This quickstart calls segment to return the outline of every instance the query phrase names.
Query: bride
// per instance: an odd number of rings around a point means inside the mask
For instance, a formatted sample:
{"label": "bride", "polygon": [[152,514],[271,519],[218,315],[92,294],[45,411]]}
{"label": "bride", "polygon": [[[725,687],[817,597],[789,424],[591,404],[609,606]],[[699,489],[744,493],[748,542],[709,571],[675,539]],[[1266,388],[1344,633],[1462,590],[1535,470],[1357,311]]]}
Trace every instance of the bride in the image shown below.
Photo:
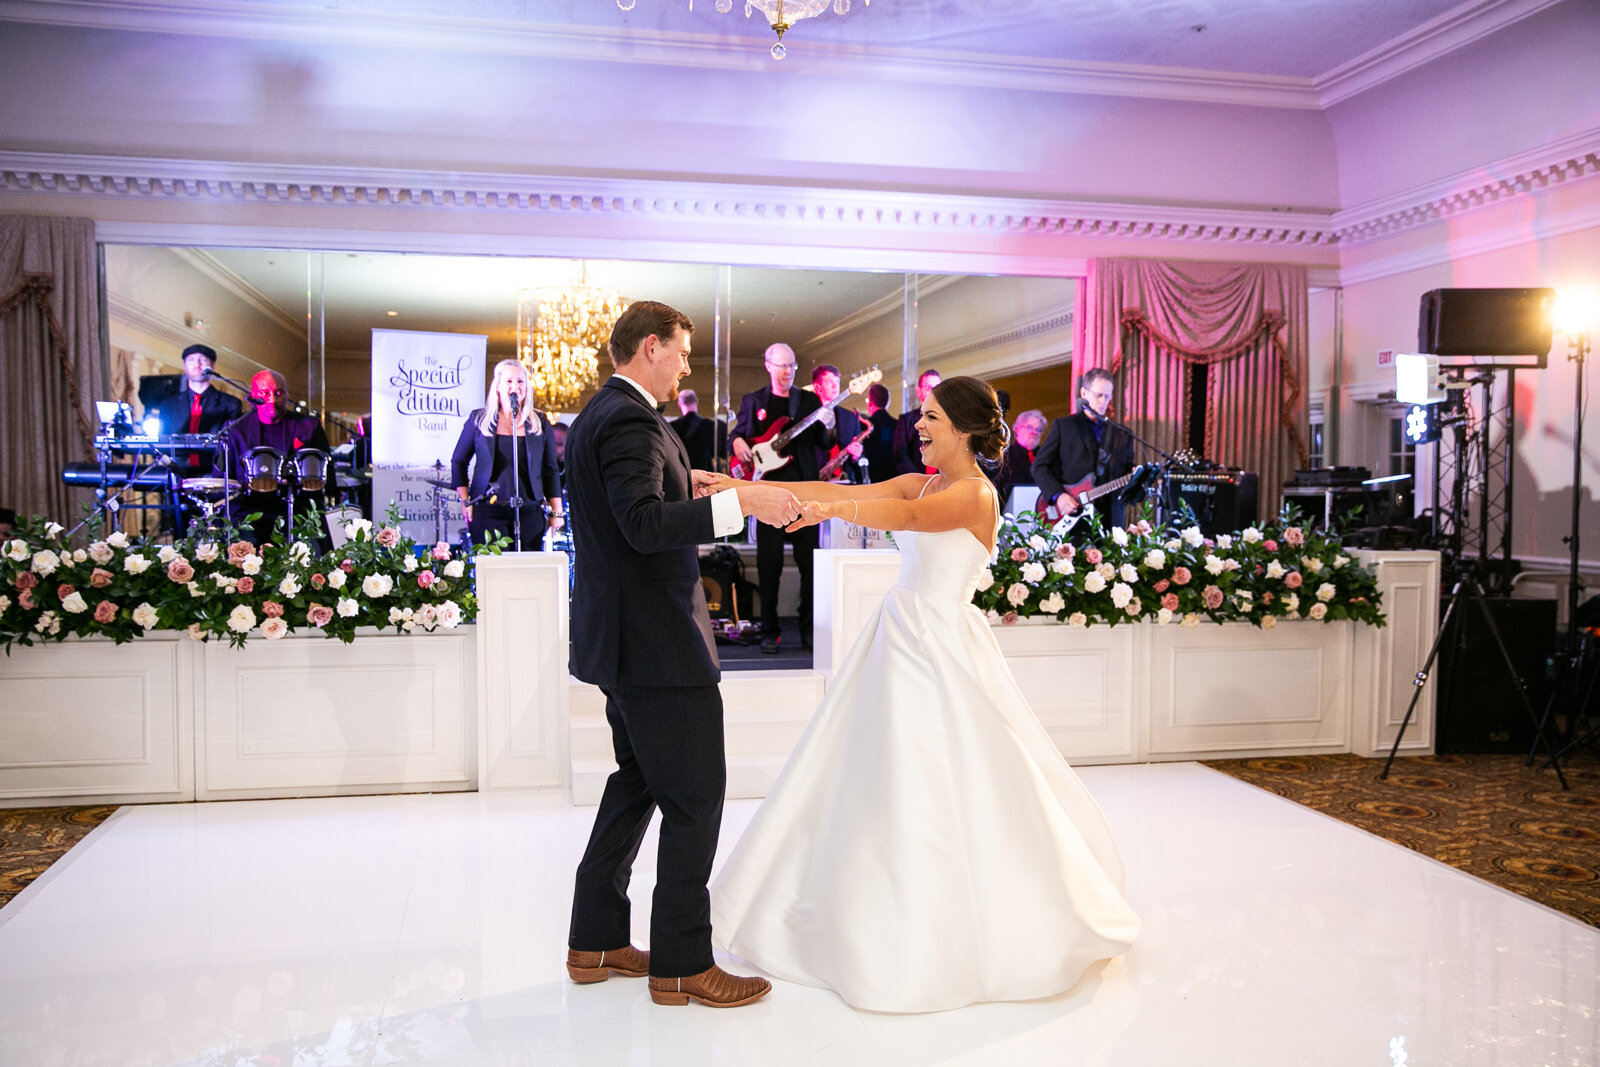
{"label": "bride", "polygon": [[980,1002],[1037,999],[1070,990],[1093,962],[1123,953],[1141,927],[1122,894],[1123,868],[1100,810],[1063,759],[1019,692],[986,620],[971,600],[998,533],[998,500],[978,461],[999,459],[1006,431],[993,388],[977,378],[954,377],[936,386],[917,425],[924,462],[939,471],[860,487],[800,482],[791,488],[805,504],[797,526],[839,517],[873,528],[892,529],[901,552],[900,576],[846,658],[781,776],[725,864],[712,889],[714,943],[781,979],[831,989],[856,1008],[886,1012],[929,1012]]}

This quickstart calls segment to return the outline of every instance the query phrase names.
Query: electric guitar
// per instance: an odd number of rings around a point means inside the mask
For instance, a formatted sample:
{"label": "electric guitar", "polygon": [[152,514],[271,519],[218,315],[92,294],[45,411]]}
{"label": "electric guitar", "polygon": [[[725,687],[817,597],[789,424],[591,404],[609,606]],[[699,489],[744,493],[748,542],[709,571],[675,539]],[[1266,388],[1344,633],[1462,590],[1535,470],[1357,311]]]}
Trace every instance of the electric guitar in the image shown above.
{"label": "electric guitar", "polygon": [[730,464],[730,476],[742,480],[758,480],[767,473],[787,465],[794,457],[784,454],[795,437],[803,433],[822,418],[824,412],[830,411],[852,395],[860,395],[871,385],[883,379],[881,370],[876,365],[870,370],[852,379],[847,387],[836,397],[792,426],[788,416],[779,417],[760,437],[749,442],[752,454],[751,461],[747,464],[734,456]]}
{"label": "electric guitar", "polygon": [[828,481],[851,457],[848,451],[849,448],[864,441],[872,432],[873,428],[869,425],[848,444],[840,448],[839,452],[820,468],[818,474],[818,481]]}
{"label": "electric guitar", "polygon": [[[1042,493],[1035,507],[1039,515],[1054,526],[1058,533],[1066,534],[1088,513],[1090,504],[1100,498],[1122,490],[1136,479],[1150,479],[1160,468],[1158,464],[1146,463],[1138,466],[1127,474],[1100,485],[1094,485],[1092,475],[1072,485],[1063,487],[1063,492],[1068,495],[1080,506],[1063,517],[1056,508],[1054,499],[1046,499]],[[1173,455],[1170,464],[1185,467],[1192,465],[1197,459],[1191,449],[1184,449]]]}

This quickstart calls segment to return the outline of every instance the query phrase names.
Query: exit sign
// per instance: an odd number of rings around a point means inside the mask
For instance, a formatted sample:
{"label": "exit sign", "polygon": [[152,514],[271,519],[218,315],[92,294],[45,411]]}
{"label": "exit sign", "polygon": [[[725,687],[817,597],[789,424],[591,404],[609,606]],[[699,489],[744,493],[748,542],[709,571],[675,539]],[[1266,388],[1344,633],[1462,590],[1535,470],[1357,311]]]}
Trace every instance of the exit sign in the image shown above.
{"label": "exit sign", "polygon": [[1395,350],[1391,349],[1383,349],[1377,351],[1377,366],[1380,368],[1388,368],[1394,365]]}

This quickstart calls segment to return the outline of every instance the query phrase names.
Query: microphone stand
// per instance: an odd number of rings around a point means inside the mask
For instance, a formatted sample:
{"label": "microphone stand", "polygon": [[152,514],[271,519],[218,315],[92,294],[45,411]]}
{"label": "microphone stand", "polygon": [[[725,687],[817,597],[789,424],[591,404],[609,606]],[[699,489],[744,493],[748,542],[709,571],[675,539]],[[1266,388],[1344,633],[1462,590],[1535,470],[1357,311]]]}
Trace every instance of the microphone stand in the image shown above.
{"label": "microphone stand", "polygon": [[518,441],[516,430],[520,412],[521,402],[517,394],[511,392],[508,398],[511,406],[512,420],[513,484],[509,504],[513,512],[513,551],[522,551],[521,510],[524,503],[521,496],[520,457],[522,442]]}

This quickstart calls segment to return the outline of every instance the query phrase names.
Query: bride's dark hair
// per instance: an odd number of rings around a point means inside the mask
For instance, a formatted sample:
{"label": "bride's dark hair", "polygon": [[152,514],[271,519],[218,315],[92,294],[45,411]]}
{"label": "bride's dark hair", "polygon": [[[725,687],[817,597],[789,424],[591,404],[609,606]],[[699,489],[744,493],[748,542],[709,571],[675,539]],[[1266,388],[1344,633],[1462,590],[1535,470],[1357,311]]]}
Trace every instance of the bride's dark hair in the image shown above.
{"label": "bride's dark hair", "polygon": [[931,391],[953,426],[958,432],[971,434],[970,444],[976,458],[989,469],[998,465],[1009,442],[1009,434],[995,390],[984,380],[970,376],[956,376],[944,380]]}

